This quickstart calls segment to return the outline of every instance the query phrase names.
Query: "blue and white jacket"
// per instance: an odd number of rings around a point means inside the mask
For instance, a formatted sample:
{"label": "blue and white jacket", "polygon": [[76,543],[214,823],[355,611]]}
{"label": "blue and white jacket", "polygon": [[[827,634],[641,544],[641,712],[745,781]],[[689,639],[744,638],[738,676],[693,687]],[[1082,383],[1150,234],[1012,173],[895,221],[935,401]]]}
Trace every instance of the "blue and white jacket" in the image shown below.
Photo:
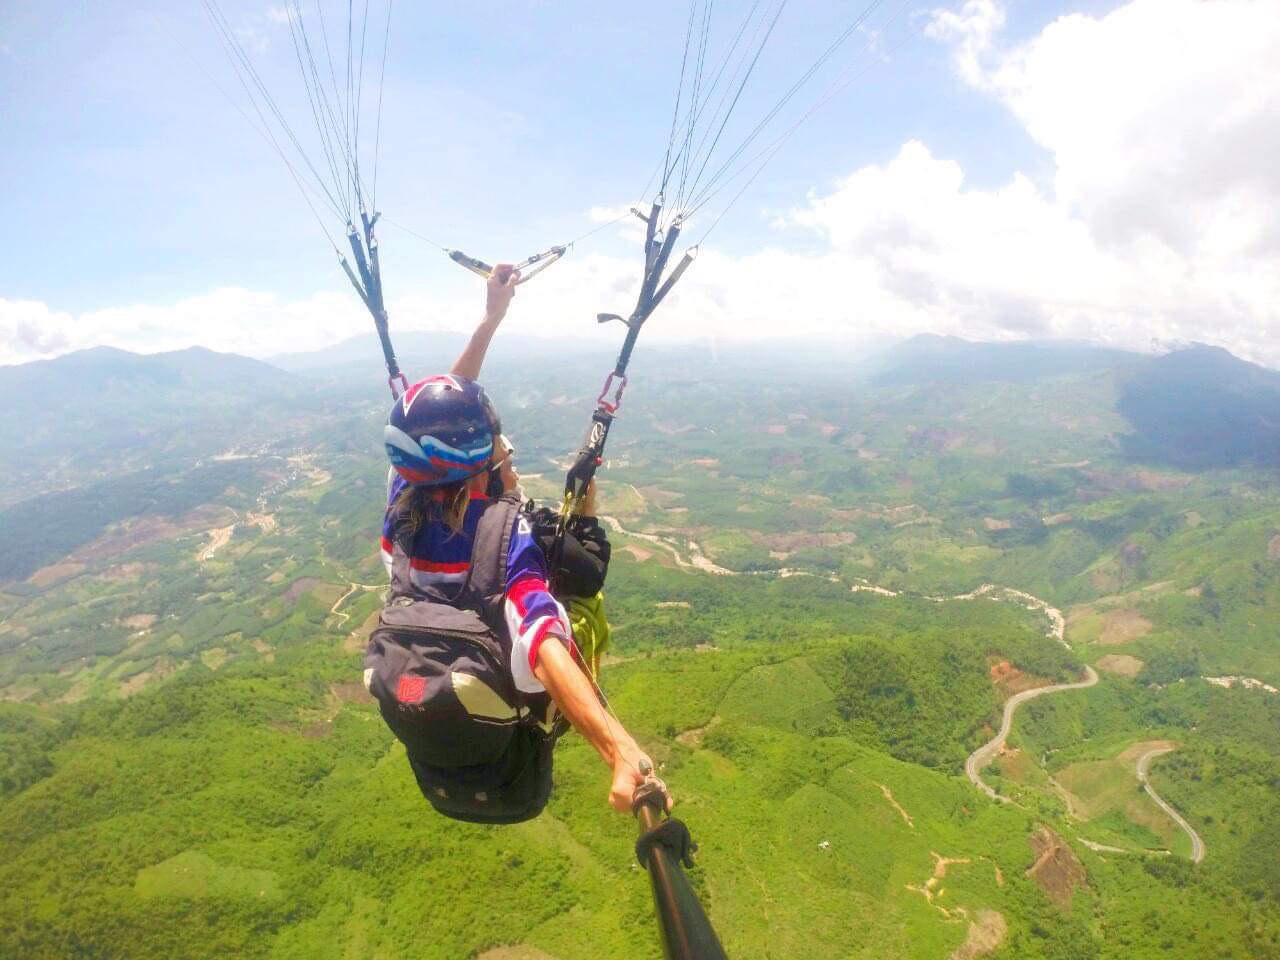
{"label": "blue and white jacket", "polygon": [[[541,645],[549,637],[557,637],[576,656],[569,619],[562,605],[549,593],[547,561],[524,513],[514,519],[506,566],[505,620],[512,644],[511,671],[516,688],[525,693],[537,693],[545,690],[532,671]],[[465,515],[462,533],[454,533],[441,521],[428,522],[417,532],[409,549],[411,582],[419,588],[431,586],[449,596],[450,587],[460,590],[468,575],[474,535],[488,498],[483,493],[473,493]],[[409,484],[397,475],[390,484],[380,546],[382,559],[390,578],[392,560],[393,504]]]}

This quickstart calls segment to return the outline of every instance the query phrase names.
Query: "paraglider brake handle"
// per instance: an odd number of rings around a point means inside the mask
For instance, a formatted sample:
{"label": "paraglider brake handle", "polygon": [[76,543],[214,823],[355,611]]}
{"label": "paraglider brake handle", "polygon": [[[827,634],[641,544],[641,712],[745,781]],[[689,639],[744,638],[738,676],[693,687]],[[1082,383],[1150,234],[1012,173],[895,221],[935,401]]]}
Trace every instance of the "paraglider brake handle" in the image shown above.
{"label": "paraglider brake handle", "polygon": [[[627,377],[614,371],[609,374],[597,399],[597,404],[599,408],[604,410],[610,414],[615,414],[620,407],[623,393],[627,384]],[[606,399],[611,389],[615,389],[614,395],[611,400]],[[617,380],[616,389],[614,385]]]}
{"label": "paraglider brake handle", "polygon": [[392,393],[393,399],[399,399],[404,393],[408,391],[409,385],[406,375],[401,372],[388,376],[388,384]]}

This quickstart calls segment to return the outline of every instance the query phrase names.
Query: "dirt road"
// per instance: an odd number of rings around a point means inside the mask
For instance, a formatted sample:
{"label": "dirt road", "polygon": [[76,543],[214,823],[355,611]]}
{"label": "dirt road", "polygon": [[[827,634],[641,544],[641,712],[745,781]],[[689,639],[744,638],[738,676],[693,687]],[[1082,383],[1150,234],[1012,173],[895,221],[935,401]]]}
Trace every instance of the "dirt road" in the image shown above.
{"label": "dirt road", "polygon": [[350,618],[350,613],[341,612],[337,609],[351,596],[359,591],[380,590],[385,589],[387,585],[370,585],[351,582],[348,591],[338,598],[331,607],[329,613],[330,615],[343,618],[338,625],[343,627]]}
{"label": "dirt road", "polygon": [[1086,679],[1079,682],[1046,686],[1023,691],[1014,695],[1005,703],[1000,729],[994,738],[973,752],[965,762],[965,774],[971,782],[993,799],[1007,803],[1013,801],[999,794],[981,779],[980,773],[998,754],[1011,730],[1014,714],[1020,705],[1033,698],[1051,693],[1082,689],[1094,686],[1099,680],[1098,673],[1090,666],[1085,666]]}
{"label": "dirt road", "polygon": [[1206,848],[1201,838],[1185,819],[1153,789],[1148,780],[1148,771],[1150,763],[1154,758],[1172,752],[1176,747],[1161,747],[1147,751],[1138,758],[1136,768],[1137,776],[1145,791],[1151,798],[1189,837],[1192,845],[1191,860],[1198,865],[1204,859]]}

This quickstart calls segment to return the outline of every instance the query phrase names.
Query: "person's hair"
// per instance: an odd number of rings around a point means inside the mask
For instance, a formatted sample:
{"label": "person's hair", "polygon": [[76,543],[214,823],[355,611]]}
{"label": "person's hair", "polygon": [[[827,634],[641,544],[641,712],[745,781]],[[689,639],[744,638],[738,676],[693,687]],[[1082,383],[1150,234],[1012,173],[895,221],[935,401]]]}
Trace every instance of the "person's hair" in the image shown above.
{"label": "person's hair", "polygon": [[463,532],[467,508],[470,500],[469,479],[433,488],[409,486],[398,496],[393,506],[393,511],[397,524],[404,524],[410,534],[415,534],[428,522],[441,520],[454,535]]}

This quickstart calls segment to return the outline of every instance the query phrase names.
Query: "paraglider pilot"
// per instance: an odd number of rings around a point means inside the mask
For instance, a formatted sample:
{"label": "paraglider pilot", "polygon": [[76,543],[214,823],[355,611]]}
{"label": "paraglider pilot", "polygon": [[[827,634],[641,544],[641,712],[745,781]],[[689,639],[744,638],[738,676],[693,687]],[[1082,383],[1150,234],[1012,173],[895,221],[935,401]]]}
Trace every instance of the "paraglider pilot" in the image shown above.
{"label": "paraglider pilot", "polygon": [[[592,745],[612,773],[608,801],[617,810],[630,813],[635,789],[644,783],[652,762],[603,703],[593,680],[600,649],[589,650],[585,660],[576,643],[570,617],[549,586],[545,528],[522,501],[512,446],[502,433],[498,413],[477,380],[490,342],[514,298],[519,273],[506,264],[497,266],[487,282],[485,316],[448,374],[433,376],[412,385],[394,402],[383,437],[392,470],[380,549],[391,578],[390,598],[371,636],[365,659],[365,684],[378,700],[384,719],[406,747],[409,762],[423,794],[439,812],[457,819],[486,823],[512,823],[538,815],[550,795],[553,746],[570,724]],[[573,525],[556,582],[583,599],[600,589],[608,559],[608,544],[594,517],[594,488]]]}

